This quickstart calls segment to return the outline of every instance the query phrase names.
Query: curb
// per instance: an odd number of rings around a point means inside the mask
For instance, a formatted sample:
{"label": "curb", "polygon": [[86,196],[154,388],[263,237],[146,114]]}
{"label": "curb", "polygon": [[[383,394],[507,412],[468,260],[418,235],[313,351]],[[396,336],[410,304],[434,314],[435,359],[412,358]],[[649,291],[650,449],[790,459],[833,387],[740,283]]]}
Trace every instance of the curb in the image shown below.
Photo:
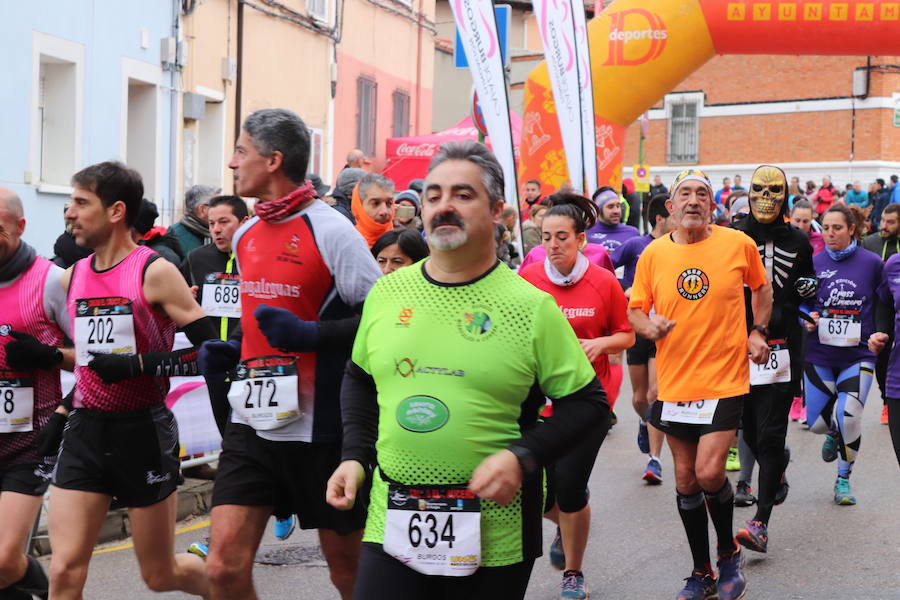
{"label": "curb", "polygon": [[[186,478],[184,482],[176,491],[177,499],[176,520],[180,521],[194,515],[206,514],[210,511],[213,485],[213,481]],[[100,530],[97,541],[98,544],[121,540],[131,536],[131,530],[127,509],[121,508],[109,511]],[[47,533],[47,524],[46,515],[42,515],[37,535],[34,540],[34,555],[43,556],[51,553],[50,543]]]}

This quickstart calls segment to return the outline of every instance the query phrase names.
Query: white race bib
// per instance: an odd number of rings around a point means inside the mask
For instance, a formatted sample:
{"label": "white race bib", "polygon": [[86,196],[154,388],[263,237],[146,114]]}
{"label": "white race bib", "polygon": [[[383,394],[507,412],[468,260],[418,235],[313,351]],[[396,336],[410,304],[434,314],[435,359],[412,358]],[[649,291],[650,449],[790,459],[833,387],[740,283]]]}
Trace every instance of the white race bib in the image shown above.
{"label": "white race bib", "polygon": [[77,364],[84,367],[93,359],[89,352],[132,355],[137,353],[132,306],[130,300],[120,297],[110,297],[106,298],[89,298],[76,300],[76,315],[74,327],[74,338]]}
{"label": "white race bib", "polygon": [[211,273],[206,276],[201,292],[201,307],[206,314],[211,317],[234,318],[240,318],[241,314],[240,285],[240,276],[236,274]]}
{"label": "white race bib", "polygon": [[616,278],[620,280],[624,278],[625,274],[625,267],[626,266],[622,265],[616,268],[615,267],[615,272]]}
{"label": "white race bib", "polygon": [[241,419],[256,430],[269,430],[281,427],[300,418],[303,413],[299,410],[298,395],[298,378],[295,358],[290,356],[267,356],[245,360],[238,365],[235,378],[231,384],[228,396],[231,407]]}
{"label": "white race bib", "polygon": [[711,424],[719,401],[718,399],[708,399],[699,401],[685,402],[662,402],[661,421],[702,425]]}
{"label": "white race bib", "polygon": [[860,343],[861,333],[861,319],[858,311],[842,311],[838,313],[832,311],[824,310],[819,320],[818,327],[819,340],[822,344],[839,347],[855,347]]}
{"label": "white race bib", "polygon": [[789,382],[791,379],[789,350],[778,345],[774,345],[770,344],[769,348],[770,352],[767,361],[763,364],[757,364],[750,360],[750,382],[751,386]]}
{"label": "white race bib", "polygon": [[466,489],[440,489],[433,487],[411,487],[389,484],[383,546],[384,551],[415,571],[428,575],[459,576],[471,575],[478,569],[481,559],[480,514],[480,499]]}
{"label": "white race bib", "polygon": [[0,433],[29,432],[33,430],[34,398],[33,380],[29,378],[0,378]]}

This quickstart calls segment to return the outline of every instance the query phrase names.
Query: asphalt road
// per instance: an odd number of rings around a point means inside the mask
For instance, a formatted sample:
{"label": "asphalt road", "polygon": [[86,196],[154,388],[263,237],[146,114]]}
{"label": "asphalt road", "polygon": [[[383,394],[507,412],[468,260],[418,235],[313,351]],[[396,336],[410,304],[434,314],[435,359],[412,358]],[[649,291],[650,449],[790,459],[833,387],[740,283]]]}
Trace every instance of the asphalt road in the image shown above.
{"label": "asphalt road", "polygon": [[[832,492],[836,463],[824,464],[819,457],[822,438],[791,423],[788,440],[794,454],[788,474],[792,489],[785,504],[776,508],[770,525],[769,554],[763,555],[747,552],[748,599],[814,599],[819,600],[900,599],[900,509],[900,473],[892,451],[887,427],[878,423],[882,404],[873,390],[866,413],[861,451],[852,480],[859,503],[851,508],[833,505]],[[663,448],[664,485],[650,488],[639,478],[645,461],[635,444],[637,418],[629,407],[630,391],[625,381],[618,412],[619,421],[602,448],[591,479],[592,529],[584,570],[594,598],[672,599],[692,566],[676,508],[670,455]],[[268,531],[263,541],[264,551],[295,563],[284,566],[257,565],[254,574],[260,598],[321,600],[337,598],[317,548],[315,532],[297,532],[285,542],[278,542]],[[126,541],[101,547],[93,559],[84,598],[103,599],[188,598],[183,593],[153,594],[141,582],[135,558]],[[527,598],[549,600],[557,597],[560,573],[551,568],[545,556],[535,564]],[[177,548],[186,548],[192,541],[209,533],[206,518],[178,524]],[[753,508],[735,508],[736,525],[753,516]],[[555,529],[545,520],[545,550]]]}

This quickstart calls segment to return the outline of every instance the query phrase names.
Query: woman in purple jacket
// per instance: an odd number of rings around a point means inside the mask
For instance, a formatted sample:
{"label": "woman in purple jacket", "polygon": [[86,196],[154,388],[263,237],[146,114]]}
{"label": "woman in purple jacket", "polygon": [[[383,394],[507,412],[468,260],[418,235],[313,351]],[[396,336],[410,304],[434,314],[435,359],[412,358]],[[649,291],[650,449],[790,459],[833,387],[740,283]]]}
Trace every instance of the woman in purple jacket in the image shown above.
{"label": "woman in purple jacket", "polygon": [[879,256],[858,246],[856,236],[859,227],[853,212],[843,205],[836,205],[826,211],[823,218],[823,234],[826,245],[825,251],[814,256],[813,262],[818,281],[818,288],[809,315],[814,323],[806,324],[809,331],[804,369],[804,379],[808,422],[812,432],[827,434],[822,449],[822,459],[829,463],[839,458],[837,477],[834,487],[834,502],[840,505],[852,505],[857,502],[850,489],[849,478],[860,447],[863,410],[873,377],[875,357],[868,347],[868,339],[875,330],[875,307],[877,303],[877,290],[881,281],[883,266]]}

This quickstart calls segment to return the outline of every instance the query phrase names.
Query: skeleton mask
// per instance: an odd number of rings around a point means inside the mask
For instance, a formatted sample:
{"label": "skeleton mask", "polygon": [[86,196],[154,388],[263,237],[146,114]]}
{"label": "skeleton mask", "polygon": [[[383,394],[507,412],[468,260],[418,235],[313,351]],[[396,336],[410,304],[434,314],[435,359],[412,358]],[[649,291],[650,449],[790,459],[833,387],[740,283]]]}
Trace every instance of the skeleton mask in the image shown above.
{"label": "skeleton mask", "polygon": [[757,168],[753,175],[750,186],[749,199],[752,214],[759,223],[766,224],[773,222],[780,214],[786,198],[787,182],[784,172],[777,167],[765,165]]}

